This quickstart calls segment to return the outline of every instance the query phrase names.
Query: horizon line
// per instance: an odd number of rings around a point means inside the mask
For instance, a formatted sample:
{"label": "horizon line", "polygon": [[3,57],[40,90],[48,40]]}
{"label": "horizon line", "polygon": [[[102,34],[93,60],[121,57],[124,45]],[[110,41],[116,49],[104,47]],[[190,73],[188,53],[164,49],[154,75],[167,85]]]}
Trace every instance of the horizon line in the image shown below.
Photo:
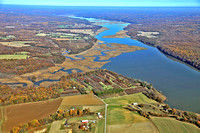
{"label": "horizon line", "polygon": [[195,6],[132,6],[126,5],[128,6],[122,5],[124,6],[112,5],[108,6],[104,5],[106,6],[100,5],[87,5],[89,6],[83,5],[76,5],[78,6],[74,5],[46,5],[40,4],[42,5],[38,4],[39,5],[35,4],[34,5],[30,4],[0,4],[0,6],[3,5],[9,5],[24,6],[54,6],[63,7],[67,6],[74,7],[200,7],[199,5]]}

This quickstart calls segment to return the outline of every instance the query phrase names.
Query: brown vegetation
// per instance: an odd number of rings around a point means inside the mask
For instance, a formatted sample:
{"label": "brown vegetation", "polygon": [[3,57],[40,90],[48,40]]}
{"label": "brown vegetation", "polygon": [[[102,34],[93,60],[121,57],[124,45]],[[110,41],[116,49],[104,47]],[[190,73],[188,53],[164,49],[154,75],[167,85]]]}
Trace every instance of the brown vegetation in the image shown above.
{"label": "brown vegetation", "polygon": [[96,97],[94,95],[90,94],[86,95],[80,95],[72,96],[64,97],[62,102],[61,105],[61,106],[68,105],[76,106],[79,105],[103,105],[104,103]]}
{"label": "brown vegetation", "polygon": [[5,121],[3,125],[3,130],[4,132],[8,132],[13,128],[16,126],[19,126],[20,124],[24,124],[29,122],[35,119],[41,119],[46,117],[56,112],[62,100],[63,99],[58,99],[54,100],[46,101],[32,103],[28,103],[16,105],[12,105],[5,107],[4,108],[4,113]]}

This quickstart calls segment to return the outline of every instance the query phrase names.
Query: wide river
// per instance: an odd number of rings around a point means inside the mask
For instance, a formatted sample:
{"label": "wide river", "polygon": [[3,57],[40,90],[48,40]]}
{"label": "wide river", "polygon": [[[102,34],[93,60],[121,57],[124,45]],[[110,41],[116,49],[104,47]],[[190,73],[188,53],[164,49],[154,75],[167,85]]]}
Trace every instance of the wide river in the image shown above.
{"label": "wide river", "polygon": [[[160,91],[165,95],[166,95],[168,99],[167,103],[172,107],[184,110],[200,113],[200,72],[182,63],[173,60],[165,55],[155,48],[144,44],[136,40],[133,40],[129,38],[102,38],[103,36],[112,35],[121,30],[129,24],[107,23],[101,26],[110,29],[103,32],[96,36],[97,39],[105,42],[106,43],[115,43],[126,44],[134,46],[138,46],[148,48],[147,50],[141,50],[134,52],[124,53],[116,57],[110,59],[111,62],[102,67],[126,76],[134,78],[143,80],[153,84],[156,89]],[[87,20],[94,21],[92,18]]]}

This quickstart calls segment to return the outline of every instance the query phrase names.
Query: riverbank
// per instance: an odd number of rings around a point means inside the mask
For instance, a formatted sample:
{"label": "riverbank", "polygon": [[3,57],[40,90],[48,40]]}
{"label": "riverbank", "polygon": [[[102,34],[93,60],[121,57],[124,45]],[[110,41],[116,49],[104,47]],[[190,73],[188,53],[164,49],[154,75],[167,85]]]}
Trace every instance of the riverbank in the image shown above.
{"label": "riverbank", "polygon": [[193,65],[195,64],[190,61],[192,60],[188,60],[181,58],[177,53],[176,55],[171,52],[167,50],[166,50],[160,46],[156,44],[152,43],[152,39],[150,37],[151,41],[148,42],[145,38],[145,41],[141,39],[139,39],[136,37],[131,37],[132,39],[136,39],[136,40],[145,44],[149,46],[157,48],[158,50],[167,56],[170,56],[178,60],[179,61],[188,65],[192,68],[198,71],[200,71],[200,66]]}

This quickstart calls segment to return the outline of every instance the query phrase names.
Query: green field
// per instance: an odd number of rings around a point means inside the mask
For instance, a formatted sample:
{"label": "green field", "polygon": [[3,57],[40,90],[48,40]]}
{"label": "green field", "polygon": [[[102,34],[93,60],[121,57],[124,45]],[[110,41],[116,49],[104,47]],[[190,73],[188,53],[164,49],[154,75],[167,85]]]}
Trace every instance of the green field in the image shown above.
{"label": "green field", "polygon": [[7,46],[14,47],[27,47],[32,46],[29,44],[33,43],[37,43],[34,41],[13,41],[11,42],[0,42],[0,44]]}
{"label": "green field", "polygon": [[125,132],[132,133],[130,132],[152,133],[156,133],[158,132],[155,126],[146,118],[139,115],[138,113],[130,111],[126,109],[125,109],[120,105],[109,105],[108,107],[107,124],[107,129],[108,133],[118,133]]}
{"label": "green field", "polygon": [[128,110],[123,108],[123,107],[115,105],[109,105],[108,108],[108,112],[107,119],[108,117],[107,121],[108,119],[107,124],[109,125],[124,124],[135,123],[139,123],[148,122],[149,120],[139,115],[138,113],[134,112]]}
{"label": "green field", "polygon": [[27,59],[28,55],[0,55],[0,59]]}
{"label": "green field", "polygon": [[104,99],[106,100],[103,101],[106,102],[108,104],[124,104],[139,103],[157,103],[157,102],[151,99],[147,98],[144,94],[140,93],[136,93],[138,94],[134,94],[117,97]]}
{"label": "green field", "polygon": [[152,118],[152,120],[157,127],[159,129],[160,133],[200,133],[200,129],[196,126],[192,124],[184,122],[181,122],[171,118],[165,118],[156,117]]}
{"label": "green field", "polygon": [[30,52],[16,52],[15,55],[26,55]]}
{"label": "green field", "polygon": [[36,36],[47,36],[47,34],[43,33],[40,33],[36,34]]}
{"label": "green field", "polygon": [[95,129],[95,133],[103,133],[104,132],[105,120],[106,119],[102,119],[97,121],[97,125]]}

